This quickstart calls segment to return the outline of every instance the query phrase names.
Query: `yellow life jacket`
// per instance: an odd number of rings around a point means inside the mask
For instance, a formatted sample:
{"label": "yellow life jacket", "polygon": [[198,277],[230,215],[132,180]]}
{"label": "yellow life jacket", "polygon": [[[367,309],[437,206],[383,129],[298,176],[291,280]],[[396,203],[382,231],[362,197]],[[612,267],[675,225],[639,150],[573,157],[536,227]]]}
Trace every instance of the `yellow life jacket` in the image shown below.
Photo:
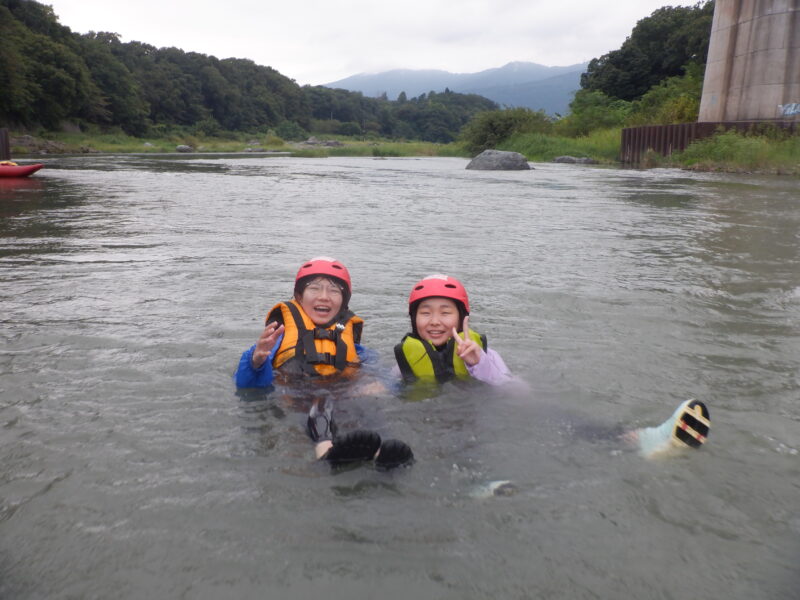
{"label": "yellow life jacket", "polygon": [[[426,380],[442,383],[455,377],[462,378],[469,378],[469,373],[465,364],[455,351],[456,342],[452,337],[442,350],[438,350],[431,342],[423,340],[416,335],[411,333],[406,335],[394,349],[397,362],[405,381]],[[469,335],[472,340],[481,345],[485,352],[487,348],[487,338],[470,329]]]}
{"label": "yellow life jacket", "polygon": [[267,315],[266,322],[275,321],[282,322],[285,329],[281,343],[273,358],[273,366],[277,368],[290,362],[300,367],[301,371],[313,375],[321,375],[325,376],[343,372],[350,367],[356,366],[360,363],[355,346],[360,340],[364,321],[349,311],[344,312],[339,319],[326,328],[317,327],[296,300],[276,304]]}

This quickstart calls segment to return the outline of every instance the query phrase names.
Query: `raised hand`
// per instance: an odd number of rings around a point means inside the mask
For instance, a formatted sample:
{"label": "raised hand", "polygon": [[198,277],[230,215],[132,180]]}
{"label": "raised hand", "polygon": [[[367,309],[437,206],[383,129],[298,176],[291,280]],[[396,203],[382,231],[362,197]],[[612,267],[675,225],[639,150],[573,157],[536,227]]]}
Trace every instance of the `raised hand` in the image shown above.
{"label": "raised hand", "polygon": [[255,369],[260,368],[267,359],[277,340],[283,333],[285,328],[283,324],[279,324],[275,322],[268,323],[258,340],[252,358],[252,364]]}
{"label": "raised hand", "polygon": [[457,344],[456,353],[467,365],[472,366],[476,365],[480,360],[483,354],[483,350],[480,345],[469,337],[469,326],[468,328],[469,317],[465,315],[463,323],[463,331],[464,339],[460,337],[455,327],[453,329],[453,336]]}

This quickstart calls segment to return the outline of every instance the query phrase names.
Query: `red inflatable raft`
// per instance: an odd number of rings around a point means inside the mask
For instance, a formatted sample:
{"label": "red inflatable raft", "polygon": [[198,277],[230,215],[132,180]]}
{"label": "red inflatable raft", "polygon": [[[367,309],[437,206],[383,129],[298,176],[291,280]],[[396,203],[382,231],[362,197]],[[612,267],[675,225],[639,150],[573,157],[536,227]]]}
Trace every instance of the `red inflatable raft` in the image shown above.
{"label": "red inflatable raft", "polygon": [[9,165],[0,163],[0,177],[26,177],[36,172],[44,166],[42,163],[38,163],[27,165]]}

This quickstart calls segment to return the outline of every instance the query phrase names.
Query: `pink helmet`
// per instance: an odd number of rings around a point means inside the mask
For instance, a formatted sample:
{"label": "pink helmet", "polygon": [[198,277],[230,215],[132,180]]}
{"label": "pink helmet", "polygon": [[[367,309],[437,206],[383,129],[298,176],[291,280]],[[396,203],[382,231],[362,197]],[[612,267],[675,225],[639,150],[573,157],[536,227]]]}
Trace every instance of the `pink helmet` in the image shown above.
{"label": "pink helmet", "polygon": [[310,276],[324,276],[337,278],[345,283],[348,294],[352,293],[350,276],[348,271],[342,263],[335,259],[322,256],[313,258],[301,265],[296,275],[295,284],[302,278]]}
{"label": "pink helmet", "polygon": [[462,304],[467,315],[469,314],[469,302],[467,293],[463,285],[456,279],[447,275],[435,274],[424,278],[414,285],[409,297],[409,310],[411,311],[413,304],[423,299],[430,297],[443,297],[451,299]]}

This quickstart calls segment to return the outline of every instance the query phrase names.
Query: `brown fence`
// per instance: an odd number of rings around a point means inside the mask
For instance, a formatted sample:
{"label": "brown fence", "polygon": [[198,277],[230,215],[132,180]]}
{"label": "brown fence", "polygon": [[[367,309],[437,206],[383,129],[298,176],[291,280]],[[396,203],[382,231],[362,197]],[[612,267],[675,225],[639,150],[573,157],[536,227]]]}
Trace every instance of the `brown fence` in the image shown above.
{"label": "brown fence", "polygon": [[743,132],[758,132],[776,128],[788,131],[793,134],[800,132],[797,121],[756,121],[751,122],[710,122],[647,126],[627,128],[622,130],[620,161],[628,165],[639,165],[646,151],[651,150],[663,156],[669,156],[672,152],[686,149],[691,142],[698,139],[709,137],[719,130],[735,130]]}
{"label": "brown fence", "polygon": [[8,130],[4,128],[0,128],[0,160],[10,160],[10,142]]}

